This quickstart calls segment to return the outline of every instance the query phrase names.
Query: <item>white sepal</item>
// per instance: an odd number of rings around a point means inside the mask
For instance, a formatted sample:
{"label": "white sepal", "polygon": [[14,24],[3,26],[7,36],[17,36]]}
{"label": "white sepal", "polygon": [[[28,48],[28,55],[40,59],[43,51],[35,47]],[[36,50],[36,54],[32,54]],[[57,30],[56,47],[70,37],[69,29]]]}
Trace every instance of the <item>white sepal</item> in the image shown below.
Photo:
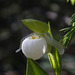
{"label": "white sepal", "polygon": [[64,47],[58,42],[49,36],[50,35],[44,34],[45,40],[46,38],[47,43],[53,46],[59,51],[60,55],[64,54]]}

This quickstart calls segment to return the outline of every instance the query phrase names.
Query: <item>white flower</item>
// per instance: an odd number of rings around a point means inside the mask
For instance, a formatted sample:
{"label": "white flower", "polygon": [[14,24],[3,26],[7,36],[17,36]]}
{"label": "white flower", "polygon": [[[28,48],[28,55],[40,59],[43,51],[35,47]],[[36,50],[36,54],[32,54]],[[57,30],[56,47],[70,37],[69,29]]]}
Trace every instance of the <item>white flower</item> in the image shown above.
{"label": "white flower", "polygon": [[23,41],[21,46],[22,50],[22,51],[27,58],[31,58],[35,60],[36,60],[42,57],[45,53],[47,49],[47,44],[45,39],[43,38],[45,37],[32,36],[27,37],[24,41]]}

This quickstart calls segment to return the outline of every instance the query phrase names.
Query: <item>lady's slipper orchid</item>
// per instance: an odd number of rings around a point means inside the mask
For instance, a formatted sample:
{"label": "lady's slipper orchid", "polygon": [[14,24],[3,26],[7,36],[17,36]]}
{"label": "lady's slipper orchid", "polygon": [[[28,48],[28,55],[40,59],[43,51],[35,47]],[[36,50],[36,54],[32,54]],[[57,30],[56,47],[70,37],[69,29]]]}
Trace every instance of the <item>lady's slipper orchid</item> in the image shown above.
{"label": "lady's slipper orchid", "polygon": [[24,39],[21,46],[22,50],[22,51],[27,58],[31,58],[35,60],[36,60],[42,57],[43,55],[43,53],[44,55],[47,49],[47,44],[45,39],[43,38],[45,37],[40,37],[36,35],[31,35],[33,36],[30,36]]}
{"label": "lady's slipper orchid", "polygon": [[21,40],[21,44],[20,48],[15,52],[17,52],[21,50],[22,50],[23,54],[28,58],[31,58],[35,60],[40,59],[44,54],[49,53],[52,47],[51,46],[51,45],[55,47],[59,52],[61,55],[64,53],[64,48],[60,43],[53,39],[49,36],[46,34],[46,33],[41,36],[35,33],[33,33],[25,37]]}

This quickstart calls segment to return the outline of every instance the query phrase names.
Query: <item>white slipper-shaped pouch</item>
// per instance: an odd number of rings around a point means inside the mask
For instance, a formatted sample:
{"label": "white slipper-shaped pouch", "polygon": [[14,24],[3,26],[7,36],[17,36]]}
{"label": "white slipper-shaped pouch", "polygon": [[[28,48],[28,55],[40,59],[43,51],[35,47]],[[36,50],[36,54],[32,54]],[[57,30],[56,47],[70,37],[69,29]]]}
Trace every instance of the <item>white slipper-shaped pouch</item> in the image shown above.
{"label": "white slipper-shaped pouch", "polygon": [[45,39],[43,38],[45,37],[32,36],[30,36],[26,38],[25,37],[24,41],[23,41],[21,46],[22,50],[22,51],[27,58],[31,58],[35,60],[40,59],[45,53],[47,49],[47,43]]}

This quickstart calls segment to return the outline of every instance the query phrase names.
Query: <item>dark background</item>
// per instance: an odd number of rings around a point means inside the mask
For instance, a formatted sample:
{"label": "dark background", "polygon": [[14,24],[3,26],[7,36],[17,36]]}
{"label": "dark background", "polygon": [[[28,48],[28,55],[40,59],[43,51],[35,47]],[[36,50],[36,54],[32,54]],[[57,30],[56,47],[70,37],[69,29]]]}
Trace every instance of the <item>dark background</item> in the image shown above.
{"label": "dark background", "polygon": [[[75,11],[75,6],[72,6],[70,2],[68,3],[67,4],[66,0],[0,0],[0,75],[25,75],[26,67],[26,58],[21,51],[19,53],[15,53],[15,52],[19,47],[21,38],[22,38],[28,34],[32,32],[31,31],[23,25],[21,21],[22,19],[31,18],[46,22],[47,24],[49,20],[50,21],[53,35],[55,39],[59,41],[63,36],[66,33],[62,32],[59,32],[59,30],[65,27],[68,27],[69,20],[71,16]],[[71,44],[70,44],[66,50],[64,55],[62,57],[63,68],[62,69],[62,75],[75,75],[75,36],[72,40]],[[52,70],[47,57],[46,55],[44,56],[39,60],[38,61],[38,62],[44,70],[45,69],[50,75],[54,75],[54,74],[53,70]]]}

